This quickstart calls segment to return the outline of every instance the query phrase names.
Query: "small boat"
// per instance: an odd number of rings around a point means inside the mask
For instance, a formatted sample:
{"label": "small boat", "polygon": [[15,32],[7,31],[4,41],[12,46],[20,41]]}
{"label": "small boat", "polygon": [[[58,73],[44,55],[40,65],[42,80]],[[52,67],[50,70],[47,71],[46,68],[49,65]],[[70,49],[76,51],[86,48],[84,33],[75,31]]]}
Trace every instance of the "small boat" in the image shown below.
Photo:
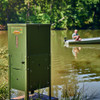
{"label": "small boat", "polygon": [[93,38],[84,38],[80,40],[82,41],[76,41],[74,40],[75,39],[65,40],[65,45],[72,44],[100,44],[100,37],[97,37]]}

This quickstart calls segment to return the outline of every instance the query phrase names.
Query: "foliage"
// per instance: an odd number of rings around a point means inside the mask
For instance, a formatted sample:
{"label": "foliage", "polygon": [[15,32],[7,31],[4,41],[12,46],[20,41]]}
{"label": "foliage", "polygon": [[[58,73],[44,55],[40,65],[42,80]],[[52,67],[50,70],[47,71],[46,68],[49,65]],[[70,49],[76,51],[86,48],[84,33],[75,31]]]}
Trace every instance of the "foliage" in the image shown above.
{"label": "foliage", "polygon": [[3,48],[0,48],[0,100],[5,100],[8,96],[8,48],[4,46]]}
{"label": "foliage", "polygon": [[0,70],[2,68],[6,70],[8,66],[8,49],[5,47],[1,48],[0,49]]}
{"label": "foliage", "polygon": [[[53,24],[52,28],[55,29],[66,29],[66,27],[69,29],[73,29],[77,28],[82,29],[87,29],[87,28],[91,29],[100,28],[100,17],[99,19],[100,12],[100,0],[74,0],[76,1],[70,0],[35,0],[0,0],[0,24],[6,25],[8,23],[24,23],[28,22],[33,23],[49,23]],[[63,18],[63,20],[59,21],[59,20]]]}
{"label": "foliage", "polygon": [[0,85],[0,100],[5,100],[8,96],[8,86],[7,88],[8,85],[4,83]]}

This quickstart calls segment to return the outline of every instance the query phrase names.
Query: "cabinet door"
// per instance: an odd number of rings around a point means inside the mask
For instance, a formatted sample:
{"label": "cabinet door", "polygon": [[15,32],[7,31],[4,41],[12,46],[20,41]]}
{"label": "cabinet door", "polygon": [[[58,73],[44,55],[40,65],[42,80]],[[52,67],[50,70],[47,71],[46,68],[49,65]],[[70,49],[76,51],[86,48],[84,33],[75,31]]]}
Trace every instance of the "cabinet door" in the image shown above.
{"label": "cabinet door", "polygon": [[47,54],[43,55],[45,54],[41,55],[38,55],[30,56],[30,89],[32,90],[33,88],[33,90],[46,87],[49,87],[50,83],[50,55],[45,55]]}
{"label": "cabinet door", "polygon": [[36,89],[50,86],[50,68],[51,70],[50,65],[50,25],[46,25],[42,24],[38,25],[38,24],[36,25],[29,25],[28,28],[28,51],[29,61],[28,65],[30,70],[29,80],[30,78],[30,89],[33,90],[31,89]]}
{"label": "cabinet door", "polygon": [[8,37],[8,42],[9,56],[10,54],[9,59],[9,64],[10,68],[9,66],[10,74],[9,72],[10,76],[9,77],[11,81],[10,80],[11,84],[11,88],[19,89],[23,89],[25,82],[25,75],[26,63],[25,59],[26,55],[26,34],[25,27],[11,26],[10,28],[9,26]]}

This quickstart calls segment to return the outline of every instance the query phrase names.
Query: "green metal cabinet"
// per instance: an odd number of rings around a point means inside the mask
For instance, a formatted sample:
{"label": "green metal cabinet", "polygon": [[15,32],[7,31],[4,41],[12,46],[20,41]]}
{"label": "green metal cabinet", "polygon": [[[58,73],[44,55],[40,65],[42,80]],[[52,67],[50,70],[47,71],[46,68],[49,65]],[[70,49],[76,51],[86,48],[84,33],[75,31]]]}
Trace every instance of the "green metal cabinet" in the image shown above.
{"label": "green metal cabinet", "polygon": [[11,88],[20,90],[25,91],[25,99],[28,100],[28,92],[40,88],[49,87],[50,85],[50,68],[51,70],[50,63],[50,24],[8,24],[8,41],[9,59],[9,92]]}

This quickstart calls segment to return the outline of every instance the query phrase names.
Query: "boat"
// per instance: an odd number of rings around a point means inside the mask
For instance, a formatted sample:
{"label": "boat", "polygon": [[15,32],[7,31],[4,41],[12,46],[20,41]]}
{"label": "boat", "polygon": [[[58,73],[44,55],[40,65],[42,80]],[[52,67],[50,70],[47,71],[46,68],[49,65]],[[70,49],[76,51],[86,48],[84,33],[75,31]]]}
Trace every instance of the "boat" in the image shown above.
{"label": "boat", "polygon": [[94,38],[84,38],[79,41],[75,41],[74,39],[66,40],[65,41],[65,45],[72,44],[100,44],[100,37],[96,37]]}
{"label": "boat", "polygon": [[93,45],[95,44],[87,45],[80,44],[76,45],[75,44],[73,45],[64,45],[64,47],[71,48],[71,49],[74,48],[79,48],[79,47],[83,49],[91,49],[100,50],[100,44],[97,44]]}

